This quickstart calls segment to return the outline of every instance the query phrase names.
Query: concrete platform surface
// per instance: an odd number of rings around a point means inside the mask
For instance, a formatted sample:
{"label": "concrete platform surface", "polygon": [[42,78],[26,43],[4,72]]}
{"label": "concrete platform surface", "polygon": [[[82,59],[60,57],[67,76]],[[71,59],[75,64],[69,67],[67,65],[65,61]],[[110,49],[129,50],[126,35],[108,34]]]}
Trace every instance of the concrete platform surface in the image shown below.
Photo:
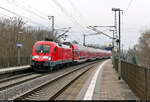
{"label": "concrete platform surface", "polygon": [[19,66],[6,68],[0,68],[0,74],[5,74],[6,73],[18,71],[23,70],[30,68],[30,65],[26,65],[24,66]]}
{"label": "concrete platform surface", "polygon": [[111,67],[113,67],[112,62],[110,59],[103,67],[102,71],[102,75],[100,81],[100,100],[136,100],[138,99],[133,93],[123,79],[119,80],[118,79],[118,75],[116,71],[114,71],[116,70]]}
{"label": "concrete platform surface", "polygon": [[95,70],[91,73],[86,81],[83,86],[76,98],[76,100],[137,100],[137,98],[133,93],[125,82],[124,80],[118,80],[118,75],[115,70],[115,69],[112,68],[112,63],[111,59],[104,61],[100,63],[96,66]]}

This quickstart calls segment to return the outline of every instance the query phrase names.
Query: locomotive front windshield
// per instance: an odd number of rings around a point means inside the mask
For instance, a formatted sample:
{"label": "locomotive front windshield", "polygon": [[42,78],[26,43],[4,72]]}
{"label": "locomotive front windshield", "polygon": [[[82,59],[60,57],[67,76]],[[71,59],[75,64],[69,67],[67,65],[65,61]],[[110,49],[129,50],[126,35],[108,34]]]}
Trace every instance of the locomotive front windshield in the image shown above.
{"label": "locomotive front windshield", "polygon": [[40,44],[42,45],[36,45],[35,52],[48,53],[49,53],[50,45],[44,45]]}

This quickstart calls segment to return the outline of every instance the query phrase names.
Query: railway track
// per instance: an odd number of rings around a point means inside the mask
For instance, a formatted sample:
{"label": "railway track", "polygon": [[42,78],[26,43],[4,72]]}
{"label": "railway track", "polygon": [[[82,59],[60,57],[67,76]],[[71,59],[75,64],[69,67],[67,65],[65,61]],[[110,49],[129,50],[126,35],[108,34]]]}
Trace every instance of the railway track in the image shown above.
{"label": "railway track", "polygon": [[14,79],[18,77],[21,77],[33,72],[30,68],[28,69],[17,71],[11,72],[11,71],[8,73],[1,73],[0,76],[0,83]]}
{"label": "railway track", "polygon": [[33,74],[34,74],[34,72],[30,72],[28,73],[24,73],[12,76],[6,78],[2,78],[0,79],[0,83],[6,82],[11,80],[15,79],[26,76]]}
{"label": "railway track", "polygon": [[[50,74],[51,72],[44,73],[40,74],[39,72],[39,74],[35,72],[28,71],[24,73],[20,73],[20,75],[18,72],[18,75],[15,74],[11,76],[5,78],[1,78],[0,81],[0,91],[2,91],[6,89],[17,85],[22,84],[26,82],[40,77]],[[53,72],[57,71],[58,70],[54,70]]]}
{"label": "railway track", "polygon": [[91,62],[83,66],[76,69],[70,71],[66,73],[62,73],[64,74],[58,76],[54,78],[48,82],[32,90],[31,90],[20,96],[15,98],[15,100],[54,100],[65,90],[76,80],[91,68],[96,65],[98,61],[94,61],[96,62]]}
{"label": "railway track", "polygon": [[[73,66],[52,71],[53,72],[43,73],[33,73],[35,72],[27,73],[11,77],[7,79],[0,80],[0,99],[5,100],[31,100],[35,99],[36,101],[37,97],[36,96],[40,96],[41,98],[42,100],[46,98],[42,98],[44,97],[39,95],[43,95],[50,92],[52,87],[52,89],[56,89],[58,90],[53,90],[54,93],[50,93],[51,97],[50,97],[45,100],[54,99],[73,82],[76,80],[82,75],[90,68],[100,61],[95,61],[93,62],[84,63],[77,65]],[[41,92],[44,93],[44,94],[41,94]],[[48,89],[45,87],[49,87]],[[45,96],[47,96],[46,94]],[[59,88],[56,88],[57,87]]]}
{"label": "railway track", "polygon": [[38,74],[33,72],[32,73],[28,73],[21,75],[20,75],[10,78],[3,80],[0,81],[0,91],[2,91],[11,87],[21,84],[34,79],[44,76],[42,74]]}

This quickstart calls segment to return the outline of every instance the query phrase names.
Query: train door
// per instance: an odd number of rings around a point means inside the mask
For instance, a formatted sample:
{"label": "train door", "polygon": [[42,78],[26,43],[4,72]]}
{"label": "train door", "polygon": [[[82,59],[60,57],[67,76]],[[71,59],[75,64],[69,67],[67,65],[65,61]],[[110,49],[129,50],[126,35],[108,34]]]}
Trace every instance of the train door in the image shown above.
{"label": "train door", "polygon": [[52,52],[52,59],[51,57],[52,61],[57,61],[58,59],[58,50],[55,49],[57,49],[56,46]]}
{"label": "train door", "polygon": [[62,48],[60,44],[58,46],[58,64],[62,64],[63,57]]}

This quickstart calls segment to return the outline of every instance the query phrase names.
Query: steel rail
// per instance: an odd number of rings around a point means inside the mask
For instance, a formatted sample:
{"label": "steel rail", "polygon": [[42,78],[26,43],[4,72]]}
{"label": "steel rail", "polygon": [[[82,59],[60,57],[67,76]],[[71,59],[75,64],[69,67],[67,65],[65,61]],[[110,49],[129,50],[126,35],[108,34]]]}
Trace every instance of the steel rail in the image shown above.
{"label": "steel rail", "polygon": [[70,75],[75,72],[77,71],[77,72],[82,69],[84,68],[88,68],[84,70],[84,71],[74,78],[62,88],[48,99],[51,100],[52,98],[52,100],[56,98],[58,96],[68,87],[76,80],[91,68],[95,65],[92,64],[95,64],[99,61],[94,61],[96,62],[92,62],[76,69],[75,69],[63,74],[56,77],[51,80],[43,85],[40,86],[32,90],[31,90],[24,94],[20,96],[15,98],[14,100],[22,100],[29,97],[29,95],[31,100],[32,98],[31,94],[32,95],[37,93],[35,92],[39,92],[38,91],[43,89],[41,88],[44,88],[48,85],[53,83],[59,80],[60,80],[68,75]]}

